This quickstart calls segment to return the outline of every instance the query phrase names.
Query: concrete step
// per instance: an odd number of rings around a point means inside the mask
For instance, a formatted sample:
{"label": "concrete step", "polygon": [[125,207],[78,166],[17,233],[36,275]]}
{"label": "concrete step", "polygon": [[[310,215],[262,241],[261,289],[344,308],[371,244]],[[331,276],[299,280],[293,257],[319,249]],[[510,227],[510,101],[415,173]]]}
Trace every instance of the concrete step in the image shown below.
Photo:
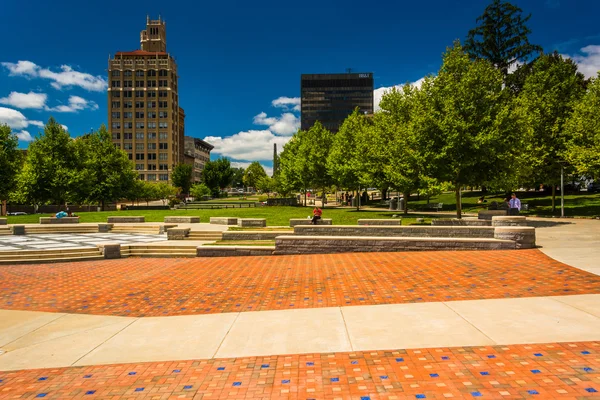
{"label": "concrete step", "polygon": [[70,253],[78,253],[82,254],[87,253],[98,253],[99,249],[96,247],[89,248],[73,248],[51,249],[29,250],[14,250],[0,251],[0,258],[8,256],[28,254],[33,255],[52,255]]}
{"label": "concrete step", "polygon": [[104,260],[104,256],[100,254],[99,255],[79,256],[66,257],[34,258],[26,258],[15,260],[6,259],[0,258],[0,265],[15,264],[29,264],[52,263],[68,262],[79,261],[85,261]]}
{"label": "concrete step", "polygon": [[[127,257],[133,257],[156,258],[192,258],[196,257],[196,253],[190,254],[192,253],[166,253],[146,252],[142,252],[138,253],[134,252],[127,253]],[[124,256],[122,253],[122,257]]]}

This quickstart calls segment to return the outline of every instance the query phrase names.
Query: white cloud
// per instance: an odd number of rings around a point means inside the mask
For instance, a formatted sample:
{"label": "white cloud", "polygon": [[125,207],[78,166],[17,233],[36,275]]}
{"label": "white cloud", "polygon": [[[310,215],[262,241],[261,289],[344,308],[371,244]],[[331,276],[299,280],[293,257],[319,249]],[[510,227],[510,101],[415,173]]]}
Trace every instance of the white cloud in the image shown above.
{"label": "white cloud", "polygon": [[62,128],[66,131],[68,131],[68,127],[65,125],[61,124]]}
{"label": "white cloud", "polygon": [[3,104],[22,109],[41,109],[45,108],[47,97],[47,95],[43,93],[34,93],[36,92],[22,93],[12,91],[7,97],[0,98],[0,104]]}
{"label": "white cloud", "polygon": [[283,96],[272,101],[272,106],[282,108],[287,111],[289,110],[298,111],[298,113],[301,109],[301,101],[300,97],[296,97],[292,98]]}
{"label": "white cloud", "polygon": [[32,120],[34,121],[29,120],[20,112],[16,110],[4,107],[0,107],[0,123],[7,124],[11,129],[16,130],[20,130],[26,128],[30,125],[41,127],[44,126],[43,122]]}
{"label": "white cloud", "polygon": [[590,45],[580,49],[580,54],[571,56],[567,55],[565,56],[570,58],[577,63],[579,71],[584,74],[585,77],[588,78],[596,77],[598,72],[600,69],[600,45]]}
{"label": "white cloud", "polygon": [[[403,84],[399,84],[389,87],[382,87],[374,90],[374,111],[376,111],[380,110],[380,106],[379,105],[382,98],[385,93],[389,92],[392,88],[397,88],[395,89],[399,90],[405,85]],[[419,89],[425,78],[424,77],[412,83],[411,84]]]}
{"label": "white cloud", "polygon": [[228,137],[206,137],[205,140],[216,147],[212,152],[235,160],[256,161],[271,161],[273,156],[273,144],[277,144],[278,149],[282,149],[284,144],[288,142],[291,137],[277,136],[268,130],[252,130],[248,131],[244,131]]}
{"label": "white cloud", "polygon": [[107,87],[107,81],[101,76],[94,76],[90,74],[76,71],[70,66],[66,65],[62,65],[59,72],[52,71],[48,68],[43,68],[30,61],[23,61],[21,60],[16,63],[4,62],[0,64],[9,70],[9,76],[23,76],[29,78],[39,78],[51,80],[51,86],[57,89],[67,88],[77,86],[89,91],[104,91]]}
{"label": "white cloud", "polygon": [[[230,165],[234,168],[239,168],[241,167],[245,169],[252,163],[250,162],[246,162],[232,161]],[[266,173],[269,177],[273,175],[273,168],[271,167],[266,166],[262,163],[261,165],[264,169]]]}
{"label": "white cloud", "polygon": [[21,132],[16,132],[16,134],[17,138],[21,141],[29,142],[33,141],[33,137],[31,136],[29,132],[25,131],[19,131]]}
{"label": "white cloud", "polygon": [[97,110],[99,107],[95,102],[87,100],[81,97],[71,95],[68,100],[69,104],[67,105],[61,105],[48,109],[49,111],[62,112],[75,112],[86,109]]}
{"label": "white cloud", "polygon": [[300,127],[300,119],[295,115],[291,113],[284,113],[279,117],[267,117],[266,112],[262,112],[255,116],[252,122],[257,125],[265,125],[269,126],[270,131],[276,134],[288,136],[292,135],[297,132]]}

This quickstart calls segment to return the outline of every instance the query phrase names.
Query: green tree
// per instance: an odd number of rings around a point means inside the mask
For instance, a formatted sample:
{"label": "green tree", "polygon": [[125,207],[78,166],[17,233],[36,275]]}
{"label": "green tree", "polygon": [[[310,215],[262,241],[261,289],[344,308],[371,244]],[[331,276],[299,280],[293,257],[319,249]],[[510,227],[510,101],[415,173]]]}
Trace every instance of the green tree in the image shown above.
{"label": "green tree", "polygon": [[300,191],[304,193],[306,204],[306,190],[310,184],[310,176],[307,163],[300,160],[300,146],[306,133],[305,131],[298,131],[284,146],[283,150],[280,155],[279,166],[279,173],[277,181],[277,191],[280,193],[290,193],[295,190]]}
{"label": "green tree", "polygon": [[100,203],[104,212],[106,202],[113,202],[125,197],[128,190],[136,178],[136,173],[132,168],[132,164],[125,152],[115,147],[109,134],[103,124],[99,130],[76,139],[75,144],[83,146],[81,152],[85,158],[83,165],[87,179],[87,184],[80,196],[86,200]]}
{"label": "green tree", "polygon": [[464,48],[472,59],[486,59],[502,72],[505,78],[508,74],[510,67],[516,63],[526,61],[534,55],[542,51],[542,47],[530,43],[528,37],[531,31],[526,25],[532,15],[524,17],[520,8],[508,2],[498,0],[494,0],[486,8],[483,14],[477,18],[478,26],[469,31]]}
{"label": "green tree", "polygon": [[29,204],[41,204],[49,202],[63,206],[67,201],[77,200],[89,187],[89,173],[85,170],[84,165],[86,158],[86,154],[82,154],[84,147],[75,143],[61,125],[51,117],[44,128],[44,133],[36,137],[29,147],[27,158],[18,179],[18,199]]}
{"label": "green tree", "polygon": [[265,173],[265,176],[261,177],[256,183],[256,188],[269,196],[274,187],[274,179],[270,177],[268,177]]}
{"label": "green tree", "polygon": [[480,185],[492,180],[503,169],[511,169],[510,158],[518,144],[507,108],[507,94],[503,89],[503,81],[501,73],[485,60],[471,61],[458,41],[443,55],[443,64],[436,78],[426,78],[420,89],[421,95],[415,109],[412,126],[416,142],[425,156],[422,161],[426,168],[423,174],[441,181],[452,182],[455,189],[458,219],[462,213],[460,190],[463,185]]}
{"label": "green tree", "polygon": [[255,161],[250,164],[246,169],[244,174],[243,181],[246,187],[251,187],[255,188],[260,179],[267,176],[266,172],[262,166],[259,162]]}
{"label": "green tree", "polygon": [[597,77],[591,82],[587,88],[587,92],[579,102],[575,105],[573,113],[567,122],[564,129],[566,135],[569,139],[566,149],[563,155],[565,160],[571,164],[579,174],[588,174],[596,178],[600,176],[600,71]]}
{"label": "green tree", "polygon": [[360,181],[359,177],[360,173],[358,169],[361,158],[365,149],[358,144],[358,139],[364,130],[368,128],[368,123],[364,115],[356,108],[353,113],[346,118],[333,139],[333,142],[328,155],[326,167],[333,181],[338,187],[355,190],[360,188]]}
{"label": "green tree", "polygon": [[2,176],[0,180],[0,203],[2,203],[0,207],[1,215],[5,215],[5,203],[9,198],[9,194],[15,189],[17,180],[15,180],[22,166],[22,159],[20,151],[18,149],[18,137],[12,133],[10,128],[6,125],[0,124],[0,170]]}
{"label": "green tree", "polygon": [[191,187],[190,192],[191,196],[195,198],[196,201],[200,200],[205,196],[210,196],[211,192],[210,188],[206,185],[206,184],[202,183],[200,184],[196,184]]}
{"label": "green tree", "polygon": [[234,172],[228,159],[222,157],[214,161],[207,162],[203,171],[203,181],[211,190],[213,197],[219,197],[221,190],[230,185],[233,177]]}
{"label": "green tree", "polygon": [[324,196],[327,187],[332,185],[332,179],[327,168],[327,162],[328,154],[333,142],[333,134],[328,130],[318,121],[310,129],[300,136],[301,140],[299,145],[297,157],[295,161],[296,167],[306,179],[305,183],[316,188],[322,189]]}
{"label": "green tree", "polygon": [[163,205],[166,205],[169,199],[177,195],[179,189],[165,182],[159,182],[157,183],[153,183],[155,192],[157,199],[160,199],[163,203]]}
{"label": "green tree", "polygon": [[569,131],[565,129],[565,124],[570,117],[576,104],[583,95],[585,82],[583,75],[577,72],[577,65],[570,59],[565,59],[556,52],[552,54],[543,55],[534,62],[532,73],[526,80],[522,91],[516,100],[516,108],[515,113],[519,123],[520,133],[523,140],[523,165],[529,167],[521,171],[521,183],[543,182],[552,185],[553,190],[552,206],[555,211],[556,186],[560,182],[561,168],[566,167],[569,172],[569,165],[563,157],[570,141]]}
{"label": "green tree", "polygon": [[241,167],[237,167],[239,168],[232,168],[233,174],[231,183],[232,187],[238,188],[242,188],[244,184],[243,180],[245,171],[245,169]]}
{"label": "green tree", "polygon": [[182,195],[188,195],[191,185],[192,187],[193,170],[193,166],[188,164],[178,164],[173,170],[171,177],[174,186],[180,188]]}
{"label": "green tree", "polygon": [[145,182],[140,180],[136,179],[133,183],[129,188],[126,195],[126,199],[132,202],[132,206],[135,203],[139,203],[139,200],[144,198],[146,194],[144,192],[146,187]]}

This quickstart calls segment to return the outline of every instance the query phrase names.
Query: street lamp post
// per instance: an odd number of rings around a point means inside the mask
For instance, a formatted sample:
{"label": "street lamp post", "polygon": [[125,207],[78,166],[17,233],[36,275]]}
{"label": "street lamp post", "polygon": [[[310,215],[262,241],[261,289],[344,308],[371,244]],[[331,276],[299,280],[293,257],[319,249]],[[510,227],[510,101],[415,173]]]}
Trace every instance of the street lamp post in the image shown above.
{"label": "street lamp post", "polygon": [[561,165],[561,218],[563,218],[565,217],[564,212],[564,167],[565,166]]}

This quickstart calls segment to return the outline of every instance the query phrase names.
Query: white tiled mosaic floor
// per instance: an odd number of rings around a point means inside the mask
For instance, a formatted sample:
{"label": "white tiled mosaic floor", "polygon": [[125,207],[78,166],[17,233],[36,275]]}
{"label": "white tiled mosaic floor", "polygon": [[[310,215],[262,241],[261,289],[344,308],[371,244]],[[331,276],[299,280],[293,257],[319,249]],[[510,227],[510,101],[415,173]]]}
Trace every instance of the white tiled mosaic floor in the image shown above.
{"label": "white tiled mosaic floor", "polygon": [[166,234],[160,235],[154,235],[99,233],[93,233],[89,234],[36,234],[20,236],[0,236],[0,251],[55,249],[84,248],[92,248],[101,243],[117,243],[121,244],[144,243],[163,241],[167,240]]}

